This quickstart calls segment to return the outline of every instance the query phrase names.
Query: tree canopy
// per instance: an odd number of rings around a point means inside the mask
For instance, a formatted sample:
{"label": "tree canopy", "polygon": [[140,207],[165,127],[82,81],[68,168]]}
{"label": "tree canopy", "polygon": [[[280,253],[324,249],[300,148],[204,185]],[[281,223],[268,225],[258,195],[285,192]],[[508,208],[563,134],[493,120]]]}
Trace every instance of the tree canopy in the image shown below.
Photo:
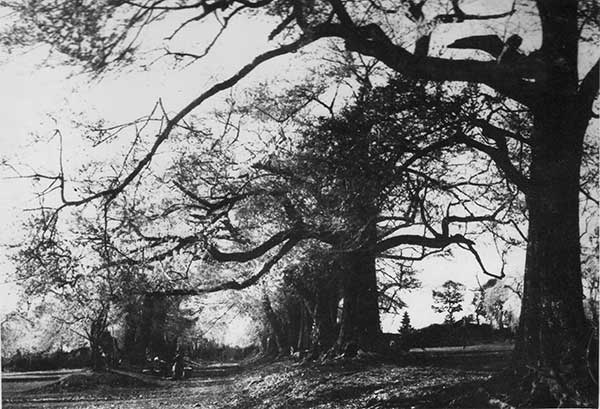
{"label": "tree canopy", "polygon": [[[317,148],[338,160],[355,149],[363,155],[345,157],[354,164],[350,168],[340,161],[326,172],[334,180],[320,179],[337,188],[367,175],[370,183],[353,184],[350,190],[366,199],[369,217],[359,221],[358,236],[375,245],[359,247],[357,255],[363,260],[401,245],[443,249],[451,244],[463,246],[477,257],[473,242],[453,226],[492,224],[498,218],[526,213],[527,231],[518,231],[528,246],[516,358],[524,373],[535,367],[535,383],[544,383],[559,404],[585,404],[590,384],[584,365],[589,327],[583,311],[580,229],[580,199],[597,202],[593,192],[582,188],[581,168],[586,150],[585,138],[600,84],[597,51],[578,53],[598,40],[598,8],[594,1],[534,1],[501,4],[494,10],[487,2],[466,5],[459,1],[366,1],[224,0],[185,2],[163,0],[141,3],[127,1],[1,2],[16,11],[14,23],[2,38],[6,46],[21,46],[43,42],[94,73],[139,63],[150,49],[151,26],[161,31],[165,41],[159,54],[176,62],[197,62],[219,48],[219,40],[237,21],[261,17],[267,20],[269,49],[229,76],[200,93],[175,114],[168,114],[161,103],[146,121],[157,126],[139,127],[140,121],[113,130],[134,129],[138,148],[146,148],[126,156],[122,167],[114,176],[90,183],[80,196],[66,195],[70,182],[62,170],[56,175],[39,175],[58,189],[62,203],[59,208],[96,205],[104,218],[104,232],[123,228],[137,235],[110,238],[114,251],[126,244],[129,250],[117,262],[137,264],[148,247],[154,251],[143,263],[159,263],[190,248],[187,261],[245,262],[269,255],[255,273],[240,280],[219,278],[214,285],[184,288],[158,282],[158,291],[177,295],[246,287],[257,282],[301,241],[318,239],[336,247],[335,232],[316,230],[302,219],[289,196],[274,194],[286,179],[303,173],[281,174],[284,169],[277,160],[259,160],[252,173],[233,172],[223,138],[208,137],[204,128],[194,125],[191,116],[207,100],[241,82],[262,64],[279,56],[322,45],[327,38],[346,51],[374,61],[402,78],[380,89],[373,87],[374,109],[364,111],[382,120],[386,137],[407,129],[414,139],[400,137],[380,146],[376,126],[359,110],[346,109],[341,116],[330,105],[334,118],[320,124],[326,141],[339,130],[345,138]],[[181,193],[187,201],[170,201],[158,214],[175,216],[180,209],[190,210],[189,219],[199,221],[198,225],[177,223],[175,217],[146,232],[136,222],[127,224],[133,196],[148,182],[144,177],[160,151],[183,135],[201,142],[202,158],[215,154],[223,159],[200,191],[181,182],[200,181],[207,166],[200,157],[184,156],[189,173],[180,173],[164,191]],[[370,218],[386,209],[377,199],[397,178],[387,178],[392,167],[408,172],[413,162],[444,158],[422,166],[419,175],[402,179],[401,190],[416,180],[428,182],[400,204],[415,208],[424,232],[379,236]],[[261,215],[277,212],[284,224],[277,226],[253,223],[269,239],[249,248],[238,245],[246,239],[228,219],[237,204],[261,207]],[[386,90],[403,83],[402,77],[435,82],[437,86],[421,86],[419,121],[401,122],[403,97],[385,101]],[[449,101],[472,91],[475,103],[439,114],[427,104],[434,88],[444,88]],[[207,23],[214,17],[218,23],[213,39],[181,49],[197,30],[214,29]],[[454,173],[457,153],[467,151],[471,169],[466,182]],[[226,250],[205,239],[208,230],[216,239],[222,231],[230,231],[222,240],[239,239]],[[181,261],[159,267],[163,276],[187,278],[188,269],[171,268]],[[446,135],[431,141],[431,121],[438,121]],[[434,214],[426,205],[447,195],[451,198]],[[372,159],[365,152],[376,154],[378,166],[366,168],[361,161]],[[462,205],[462,213],[451,213],[457,191],[464,195],[455,199]],[[276,180],[256,190],[255,177]],[[474,211],[463,203],[481,203],[481,198],[489,204]],[[371,268],[360,272],[359,277],[373,276]],[[458,86],[455,82],[477,84],[482,87]],[[136,248],[134,237],[146,243]],[[235,129],[226,118],[226,130]],[[166,229],[176,234],[155,234]],[[104,128],[101,135],[115,134]],[[465,183],[474,189],[461,190]]]}
{"label": "tree canopy", "polygon": [[455,322],[455,313],[463,311],[463,306],[465,286],[463,284],[448,280],[442,286],[439,290],[433,290],[432,294],[434,301],[432,308],[437,312],[446,313],[445,322],[452,324]]}

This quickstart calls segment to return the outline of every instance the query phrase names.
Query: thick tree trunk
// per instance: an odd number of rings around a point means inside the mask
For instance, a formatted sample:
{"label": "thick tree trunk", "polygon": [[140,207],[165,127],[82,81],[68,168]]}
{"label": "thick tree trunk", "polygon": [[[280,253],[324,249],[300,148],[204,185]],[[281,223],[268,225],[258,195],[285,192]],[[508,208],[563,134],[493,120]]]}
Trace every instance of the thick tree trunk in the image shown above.
{"label": "thick tree trunk", "polygon": [[346,254],[341,260],[341,296],[343,300],[342,311],[336,347],[343,351],[349,345],[366,350],[373,351],[378,349],[378,344],[381,339],[381,333],[378,300],[376,268],[376,254],[374,250],[377,242],[376,217],[379,213],[372,205],[371,195],[366,195],[364,201],[357,200],[357,205],[353,210],[350,220],[354,223],[356,235],[352,240],[360,242],[360,248]]}
{"label": "thick tree trunk", "polygon": [[344,262],[344,269],[342,281],[342,288],[343,306],[337,345],[342,348],[349,343],[354,343],[358,347],[368,350],[375,350],[381,334],[378,305],[375,259],[374,255],[367,251],[357,251],[349,254]]}
{"label": "thick tree trunk", "polygon": [[555,93],[545,101],[542,108],[535,112],[530,174],[531,186],[526,195],[529,218],[528,241],[521,315],[515,354],[517,366],[535,370],[537,379],[545,379],[554,397],[566,394],[574,396],[574,391],[582,389],[572,383],[583,379],[586,369],[584,348],[589,335],[584,318],[579,229],[579,176],[584,129],[574,121],[577,117],[576,106],[568,97],[560,98]]}
{"label": "thick tree trunk", "polygon": [[99,340],[95,339],[89,339],[90,348],[91,352],[91,363],[93,371],[101,371],[105,369],[105,363],[103,358]]}

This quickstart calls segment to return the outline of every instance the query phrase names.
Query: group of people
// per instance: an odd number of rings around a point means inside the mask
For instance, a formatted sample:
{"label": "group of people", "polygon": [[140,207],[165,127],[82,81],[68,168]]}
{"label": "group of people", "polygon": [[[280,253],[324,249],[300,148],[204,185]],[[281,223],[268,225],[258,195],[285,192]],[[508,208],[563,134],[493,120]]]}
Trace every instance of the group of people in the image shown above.
{"label": "group of people", "polygon": [[186,370],[185,363],[184,355],[179,351],[177,351],[174,357],[171,365],[169,365],[167,361],[162,360],[159,356],[155,356],[152,361],[151,368],[153,374],[160,376],[166,376],[165,377],[170,375],[172,379],[176,380],[186,378],[189,374],[189,370]]}

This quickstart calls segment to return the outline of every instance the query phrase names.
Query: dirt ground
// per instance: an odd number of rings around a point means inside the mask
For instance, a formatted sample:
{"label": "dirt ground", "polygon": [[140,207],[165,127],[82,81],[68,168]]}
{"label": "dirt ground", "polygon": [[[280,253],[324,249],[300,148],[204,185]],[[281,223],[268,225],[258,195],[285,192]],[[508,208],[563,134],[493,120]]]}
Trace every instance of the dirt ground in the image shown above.
{"label": "dirt ground", "polygon": [[216,377],[197,377],[183,381],[159,380],[123,373],[106,376],[75,374],[55,383],[24,392],[5,390],[3,394],[3,408],[174,408],[240,409],[295,408],[429,408],[454,406],[463,407],[490,407],[488,396],[479,401],[475,392],[467,402],[456,399],[468,391],[477,391],[478,386],[506,367],[510,351],[505,348],[493,351],[456,351],[447,353],[416,351],[407,358],[393,362],[379,357],[365,356],[350,360],[336,360],[323,363],[285,361],[256,364]]}
{"label": "dirt ground", "polygon": [[[93,381],[86,382],[87,388],[79,382],[62,387],[57,383],[44,386],[23,392],[14,392],[3,388],[2,408],[96,408],[100,409],[115,408],[133,409],[152,408],[167,408],[171,409],[196,408],[205,408],[209,409],[226,407],[227,397],[233,394],[232,378],[210,379],[195,378],[183,381],[159,380],[149,380],[153,383],[136,382],[129,382],[128,386],[117,385],[113,382],[102,381],[97,383]],[[105,377],[114,377],[116,374],[109,374]],[[94,376],[87,373],[82,376]]]}
{"label": "dirt ground", "polygon": [[492,407],[487,395],[474,393],[468,399],[476,399],[466,403],[463,398],[466,393],[476,392],[478,387],[506,368],[509,362],[509,351],[501,352],[472,354],[468,353],[442,357],[423,354],[405,361],[395,362],[378,362],[369,358],[335,362],[302,364],[286,362],[275,363],[247,372],[239,382],[241,388],[229,407],[261,409],[274,408],[416,408],[471,407],[475,408]]}

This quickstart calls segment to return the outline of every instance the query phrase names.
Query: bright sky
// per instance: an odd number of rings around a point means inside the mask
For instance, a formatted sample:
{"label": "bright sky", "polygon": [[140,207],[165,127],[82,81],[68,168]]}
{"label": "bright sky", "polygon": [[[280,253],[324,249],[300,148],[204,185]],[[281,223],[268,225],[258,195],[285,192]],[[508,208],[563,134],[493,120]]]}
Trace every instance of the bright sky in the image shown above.
{"label": "bright sky", "polygon": [[[43,46],[23,54],[5,55],[0,66],[0,116],[2,120],[2,133],[0,137],[0,160],[8,163],[23,174],[40,170],[56,171],[58,160],[58,140],[49,138],[57,126],[62,132],[66,162],[73,169],[95,155],[90,151],[81,152],[81,136],[72,125],[72,121],[83,120],[107,119],[109,123],[127,121],[148,113],[158,99],[162,98],[167,110],[176,111],[200,92],[251,60],[258,49],[263,49],[267,30],[259,24],[243,23],[241,19],[222,40],[222,44],[236,44],[231,47],[216,47],[212,57],[184,71],[167,69],[160,63],[148,71],[111,75],[98,82],[90,82],[84,77],[63,66],[45,67],[43,63],[47,54]],[[457,248],[454,260],[432,259],[416,265],[424,287],[402,297],[407,303],[413,326],[418,328],[443,319],[443,315],[434,313],[432,308],[431,290],[450,279],[464,283],[469,288],[475,288],[480,270],[472,255]],[[13,168],[0,167],[0,246],[16,244],[23,239],[19,225],[28,214],[22,210],[37,205],[31,180],[17,178]],[[7,281],[13,268],[8,260],[4,248],[0,247],[0,314],[14,308],[17,294],[14,285]],[[297,67],[285,63],[292,57],[281,58],[260,69],[249,82],[268,78],[275,70],[298,76]],[[500,261],[494,248],[484,246],[480,249],[490,271],[499,272]],[[523,268],[523,255],[515,252],[509,261],[508,273],[518,274]],[[385,330],[395,331],[399,325],[399,318],[386,316],[383,320]],[[240,337],[240,328],[248,324],[240,322],[225,336],[235,339]],[[481,283],[488,279],[480,276]]]}

